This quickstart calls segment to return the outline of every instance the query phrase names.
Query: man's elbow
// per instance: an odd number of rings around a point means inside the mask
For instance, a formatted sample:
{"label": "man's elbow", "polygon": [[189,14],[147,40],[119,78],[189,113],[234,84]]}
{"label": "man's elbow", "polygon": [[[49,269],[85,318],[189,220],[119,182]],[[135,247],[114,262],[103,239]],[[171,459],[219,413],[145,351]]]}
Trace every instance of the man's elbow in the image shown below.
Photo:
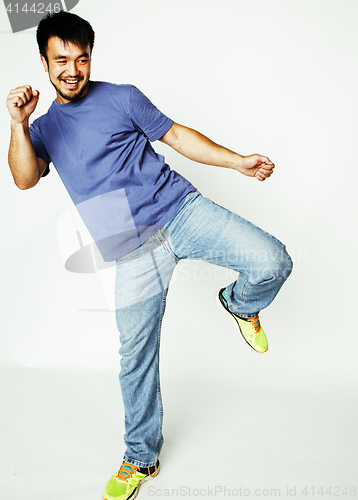
{"label": "man's elbow", "polygon": [[21,178],[23,179],[18,179],[14,177],[14,182],[17,187],[21,190],[27,190],[33,187],[38,183],[39,179],[35,180],[36,179],[27,179]]}
{"label": "man's elbow", "polygon": [[45,170],[46,165],[39,165],[38,163],[36,167],[31,166],[26,168],[18,163],[15,165],[9,161],[9,164],[15,185],[22,190],[27,190],[35,186],[39,181],[41,177]]}
{"label": "man's elbow", "polygon": [[33,184],[29,185],[30,184],[24,184],[15,182],[15,185],[21,190],[27,190],[35,186],[37,184]]}

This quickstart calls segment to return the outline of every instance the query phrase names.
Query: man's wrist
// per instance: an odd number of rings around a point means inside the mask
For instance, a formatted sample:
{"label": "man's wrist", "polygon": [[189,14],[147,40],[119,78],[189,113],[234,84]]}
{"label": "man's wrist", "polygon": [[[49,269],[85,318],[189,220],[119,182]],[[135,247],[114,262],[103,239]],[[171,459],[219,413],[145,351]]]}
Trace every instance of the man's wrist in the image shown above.
{"label": "man's wrist", "polygon": [[28,118],[23,121],[19,121],[12,119],[11,122],[11,129],[15,131],[21,131],[28,132],[29,130],[29,120]]}
{"label": "man's wrist", "polygon": [[241,154],[236,154],[235,158],[235,162],[233,168],[239,171],[243,168],[244,156],[240,155]]}

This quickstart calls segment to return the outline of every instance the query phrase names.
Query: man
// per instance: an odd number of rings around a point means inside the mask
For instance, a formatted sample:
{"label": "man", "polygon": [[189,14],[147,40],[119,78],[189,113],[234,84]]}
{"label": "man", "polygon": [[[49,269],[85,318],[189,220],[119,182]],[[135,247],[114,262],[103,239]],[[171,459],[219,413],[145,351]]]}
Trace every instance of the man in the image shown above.
{"label": "man", "polygon": [[116,318],[121,344],[121,363],[120,382],[125,411],[126,449],[121,467],[107,482],[102,499],[113,500],[135,499],[141,483],[159,473],[159,455],[163,443],[162,428],[162,408],[159,379],[159,341],[167,291],[174,268],[180,259],[199,259],[239,271],[237,280],[218,292],[219,305],[234,318],[245,341],[256,351],[262,353],[269,347],[259,320],[259,311],[270,304],[291,272],[292,262],[282,243],[256,226],[201,196],[194,186],[166,164],[163,157],[155,152],[150,143],[159,140],[194,161],[232,169],[262,181],[271,176],[274,165],[268,158],[257,154],[245,157],[216,144],[198,132],[174,122],[162,113],[134,86],[90,81],[90,74],[94,32],[88,22],[73,14],[62,12],[48,15],[38,24],[37,37],[42,63],[56,92],[56,98],[47,113],[29,125],[29,118],[39,101],[39,92],[26,85],[10,91],[7,104],[12,120],[9,163],[16,185],[21,189],[33,188],[49,171],[49,163],[53,163],[106,262],[116,260]]}

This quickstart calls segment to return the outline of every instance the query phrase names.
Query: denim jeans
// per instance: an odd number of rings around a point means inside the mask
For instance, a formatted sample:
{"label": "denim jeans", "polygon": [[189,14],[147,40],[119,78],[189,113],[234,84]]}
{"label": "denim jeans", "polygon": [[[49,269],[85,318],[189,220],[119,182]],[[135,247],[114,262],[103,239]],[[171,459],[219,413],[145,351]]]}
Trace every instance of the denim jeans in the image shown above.
{"label": "denim jeans", "polygon": [[214,203],[196,191],[188,194],[182,206],[173,218],[142,245],[116,262],[116,319],[120,337],[121,372],[119,376],[125,412],[125,439],[126,449],[124,460],[141,467],[151,466],[156,463],[163,443],[162,428],[162,405],[159,375],[159,349],[161,328],[168,288],[176,264],[182,259],[200,260],[238,271],[238,279],[226,287],[229,309],[243,318],[251,317],[270,304],[291,272],[293,263],[283,244],[275,238],[239,216]]}

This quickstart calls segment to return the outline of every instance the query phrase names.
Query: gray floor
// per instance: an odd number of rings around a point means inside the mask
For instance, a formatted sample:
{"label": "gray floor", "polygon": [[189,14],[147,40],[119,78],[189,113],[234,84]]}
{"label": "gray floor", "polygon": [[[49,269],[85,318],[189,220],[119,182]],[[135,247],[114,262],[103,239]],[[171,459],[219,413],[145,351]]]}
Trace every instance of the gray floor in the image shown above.
{"label": "gray floor", "polygon": [[[272,496],[305,498],[322,497],[318,493],[321,487],[344,498],[350,498],[356,484],[357,452],[356,412],[357,402],[353,384],[338,383],[335,374],[309,364],[298,373],[288,358],[273,350],[264,357],[253,352],[237,337],[232,345],[237,351],[216,344],[213,336],[203,343],[197,335],[187,351],[189,333],[183,333],[183,338],[175,343],[169,334],[162,344],[162,384],[164,403],[164,424],[165,444],[161,455],[162,469],[158,478],[142,486],[139,498],[191,496],[214,496],[221,499],[230,496]],[[1,436],[0,485],[1,498],[36,500],[99,500],[106,480],[119,467],[123,450],[122,408],[116,373],[90,372],[8,367],[3,369],[1,375]],[[224,338],[233,332],[223,332]]]}

